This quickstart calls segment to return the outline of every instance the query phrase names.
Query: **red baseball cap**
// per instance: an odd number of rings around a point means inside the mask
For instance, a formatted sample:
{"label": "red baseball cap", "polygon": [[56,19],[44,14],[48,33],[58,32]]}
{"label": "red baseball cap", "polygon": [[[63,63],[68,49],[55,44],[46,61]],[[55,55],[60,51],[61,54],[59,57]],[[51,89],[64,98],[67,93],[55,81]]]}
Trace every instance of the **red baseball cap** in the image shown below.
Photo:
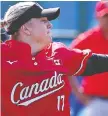
{"label": "red baseball cap", "polygon": [[96,8],[96,15],[97,17],[101,17],[105,15],[106,14],[108,14],[108,1],[99,1],[98,3],[97,1]]}

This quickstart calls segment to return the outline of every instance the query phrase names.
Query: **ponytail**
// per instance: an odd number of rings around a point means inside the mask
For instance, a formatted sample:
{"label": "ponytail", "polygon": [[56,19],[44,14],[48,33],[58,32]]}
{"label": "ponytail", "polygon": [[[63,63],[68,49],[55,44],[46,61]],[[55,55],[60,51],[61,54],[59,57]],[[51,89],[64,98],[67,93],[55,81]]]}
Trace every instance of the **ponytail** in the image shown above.
{"label": "ponytail", "polygon": [[1,29],[6,27],[7,26],[7,22],[3,20],[0,20],[0,27]]}

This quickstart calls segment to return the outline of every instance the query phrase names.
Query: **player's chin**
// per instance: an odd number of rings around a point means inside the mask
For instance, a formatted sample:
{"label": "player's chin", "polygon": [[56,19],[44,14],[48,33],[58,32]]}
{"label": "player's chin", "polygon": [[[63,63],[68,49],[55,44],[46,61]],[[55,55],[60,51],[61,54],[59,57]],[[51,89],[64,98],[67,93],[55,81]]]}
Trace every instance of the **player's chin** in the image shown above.
{"label": "player's chin", "polygon": [[52,43],[52,36],[49,37],[49,38]]}
{"label": "player's chin", "polygon": [[51,43],[52,41],[52,35],[48,35],[48,39]]}
{"label": "player's chin", "polygon": [[50,37],[48,41],[47,40],[47,44],[48,44],[52,43],[52,39]]}

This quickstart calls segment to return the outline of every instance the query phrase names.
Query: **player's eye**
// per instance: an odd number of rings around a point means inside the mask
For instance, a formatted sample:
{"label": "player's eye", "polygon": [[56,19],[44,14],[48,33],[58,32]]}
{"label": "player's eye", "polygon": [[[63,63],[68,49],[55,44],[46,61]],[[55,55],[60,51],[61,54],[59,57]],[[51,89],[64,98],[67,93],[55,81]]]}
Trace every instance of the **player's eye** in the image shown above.
{"label": "player's eye", "polygon": [[46,17],[42,18],[41,17],[41,22],[47,23],[48,21]]}
{"label": "player's eye", "polygon": [[47,23],[49,21],[47,20],[42,20],[42,22]]}

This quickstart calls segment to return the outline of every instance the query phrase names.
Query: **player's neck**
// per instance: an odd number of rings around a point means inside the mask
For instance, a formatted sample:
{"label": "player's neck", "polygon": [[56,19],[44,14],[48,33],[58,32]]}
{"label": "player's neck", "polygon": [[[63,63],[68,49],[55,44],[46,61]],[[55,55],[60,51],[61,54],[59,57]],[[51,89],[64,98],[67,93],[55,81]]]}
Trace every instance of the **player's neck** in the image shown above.
{"label": "player's neck", "polygon": [[108,40],[108,29],[103,29],[103,34],[106,40]]}
{"label": "player's neck", "polygon": [[34,43],[33,43],[29,46],[31,46],[31,54],[34,56],[42,50],[42,49],[38,44]]}

